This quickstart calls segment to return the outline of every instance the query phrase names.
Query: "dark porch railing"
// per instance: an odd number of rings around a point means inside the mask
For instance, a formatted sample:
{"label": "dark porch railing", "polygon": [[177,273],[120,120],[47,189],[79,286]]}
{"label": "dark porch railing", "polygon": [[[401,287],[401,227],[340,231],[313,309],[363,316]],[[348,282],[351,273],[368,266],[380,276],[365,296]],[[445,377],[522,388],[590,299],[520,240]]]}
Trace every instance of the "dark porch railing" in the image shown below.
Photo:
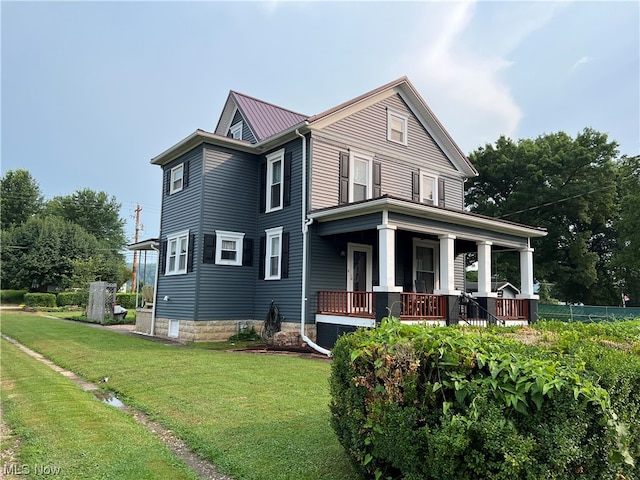
{"label": "dark porch railing", "polygon": [[442,295],[415,293],[401,293],[402,306],[400,315],[401,319],[446,319],[446,297]]}
{"label": "dark porch railing", "polygon": [[496,298],[496,317],[501,319],[518,320],[523,320],[528,319],[528,299],[508,298]]}
{"label": "dark porch railing", "polygon": [[318,291],[318,313],[322,314],[359,317],[366,318],[374,318],[375,314],[373,292],[351,291]]}

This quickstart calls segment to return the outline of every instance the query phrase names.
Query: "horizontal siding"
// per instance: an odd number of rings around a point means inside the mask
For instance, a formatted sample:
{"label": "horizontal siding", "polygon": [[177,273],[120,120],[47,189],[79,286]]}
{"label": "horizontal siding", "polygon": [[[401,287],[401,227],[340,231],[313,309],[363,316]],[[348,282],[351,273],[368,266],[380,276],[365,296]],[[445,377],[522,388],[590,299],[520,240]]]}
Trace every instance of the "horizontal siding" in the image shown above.
{"label": "horizontal siding", "polygon": [[200,272],[196,320],[241,320],[253,318],[255,299],[253,285],[257,273],[257,256],[258,242],[256,230],[258,195],[258,157],[248,154],[205,145],[204,156],[204,185],[202,201],[202,230],[200,240],[207,234],[213,234],[218,230],[245,233],[245,238],[254,240],[254,260],[252,266],[233,266],[202,263],[203,253],[201,248],[196,258]]}
{"label": "horizontal siding", "polygon": [[[285,153],[292,152],[292,158],[291,181],[292,179],[291,204],[278,211],[267,213],[257,213],[257,237],[264,236],[266,229],[283,226],[283,230],[290,233],[289,278],[277,280],[266,280],[258,277],[259,272],[256,267],[255,284],[255,303],[254,318],[262,320],[267,314],[272,300],[278,306],[281,314],[287,322],[300,322],[301,311],[302,253],[301,212],[302,204],[301,200],[302,192],[301,176],[302,156],[301,138],[284,144]],[[255,266],[259,265],[259,240],[256,244]],[[259,162],[264,162],[267,155],[284,147],[279,147],[260,156]]]}
{"label": "horizontal siding", "polygon": [[[202,168],[202,147],[197,147],[163,167],[163,173],[180,164],[189,161],[189,167],[188,184],[183,190],[172,195],[167,195],[164,189],[164,181],[162,187],[162,212],[160,226],[160,240],[166,240],[167,236],[186,230],[195,235],[194,251],[197,256],[199,245],[199,228],[201,197]],[[169,296],[169,301],[159,301],[156,306],[156,316],[173,319],[193,319],[196,301],[197,269],[194,261],[194,271],[183,275],[160,275],[158,282],[158,299]]]}
{"label": "horizontal siding", "polygon": [[[326,127],[323,131],[345,140],[340,141],[325,139],[320,132],[314,140],[311,174],[313,183],[312,187],[311,204],[314,209],[328,207],[338,203],[338,152],[351,148],[369,151],[382,165],[382,193],[412,200],[412,173],[421,169],[439,176],[445,179],[445,203],[450,208],[463,208],[463,175],[458,172],[432,138],[398,95],[394,95],[382,101],[359,111]],[[404,146],[387,140],[387,109],[406,114],[408,118],[408,145]]]}

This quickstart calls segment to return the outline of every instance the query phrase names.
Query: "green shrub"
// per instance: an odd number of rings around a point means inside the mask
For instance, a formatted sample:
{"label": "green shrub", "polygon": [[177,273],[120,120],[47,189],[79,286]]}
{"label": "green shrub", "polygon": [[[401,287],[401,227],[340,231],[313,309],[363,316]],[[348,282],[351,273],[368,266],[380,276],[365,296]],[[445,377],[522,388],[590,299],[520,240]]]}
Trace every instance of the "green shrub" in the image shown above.
{"label": "green shrub", "polygon": [[27,290],[2,290],[0,293],[0,304],[7,304],[18,305],[24,303],[24,296],[27,292]]}
{"label": "green shrub", "polygon": [[[130,309],[136,309],[136,294],[130,293],[116,293],[116,303],[120,304],[123,308]],[[140,295],[139,301],[142,302],[142,296]]]}
{"label": "green shrub", "polygon": [[25,293],[24,296],[24,302],[26,306],[31,307],[56,307],[56,295],[51,293]]}
{"label": "green shrub", "polygon": [[85,307],[88,303],[88,298],[89,294],[88,290],[76,290],[78,291],[65,292],[61,292],[57,294],[57,305],[62,307],[75,305]]}
{"label": "green shrub", "polygon": [[342,336],[336,343],[330,381],[332,426],[357,469],[367,478],[442,479],[572,479],[577,477],[596,480],[624,475],[629,479],[634,472],[629,447],[633,442],[625,430],[625,424],[617,419],[607,392],[594,382],[595,378],[578,360],[561,361],[561,357],[545,348],[528,346],[487,331],[471,332],[449,327],[431,328],[403,325],[396,321],[384,321],[379,328]]}

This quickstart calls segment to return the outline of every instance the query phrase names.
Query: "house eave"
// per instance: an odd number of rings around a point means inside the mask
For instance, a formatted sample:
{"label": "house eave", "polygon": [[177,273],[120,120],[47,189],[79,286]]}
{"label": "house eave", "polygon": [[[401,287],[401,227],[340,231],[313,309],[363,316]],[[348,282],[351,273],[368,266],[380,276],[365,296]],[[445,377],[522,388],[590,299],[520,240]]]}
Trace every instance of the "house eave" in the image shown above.
{"label": "house eave", "polygon": [[307,122],[304,121],[258,143],[254,144],[208,132],[199,129],[194,132],[160,154],[150,160],[150,164],[163,166],[201,144],[205,143],[253,154],[260,154],[281,144],[296,138],[296,130],[303,134],[308,132]]}
{"label": "house eave", "polygon": [[384,196],[376,199],[335,207],[310,212],[308,217],[318,222],[325,222],[356,217],[367,214],[383,211],[398,213],[475,228],[480,228],[521,237],[529,238],[546,236],[547,232],[543,229],[478,215],[469,212],[422,204],[390,196]]}

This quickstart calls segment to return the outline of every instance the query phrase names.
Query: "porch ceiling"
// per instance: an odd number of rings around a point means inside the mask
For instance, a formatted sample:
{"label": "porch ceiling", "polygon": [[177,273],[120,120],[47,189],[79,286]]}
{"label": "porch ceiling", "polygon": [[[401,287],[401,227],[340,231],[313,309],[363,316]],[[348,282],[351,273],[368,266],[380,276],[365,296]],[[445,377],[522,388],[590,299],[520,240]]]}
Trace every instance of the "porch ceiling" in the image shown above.
{"label": "porch ceiling", "polygon": [[[383,222],[403,229],[419,231],[427,231],[437,234],[452,233],[473,241],[480,239],[489,239],[505,245],[522,243],[522,239],[526,239],[545,236],[548,232],[544,229],[497,219],[460,210],[433,206],[386,195],[379,198],[313,211],[308,217],[323,225],[320,234],[325,235],[353,231],[353,221],[358,219],[357,230],[368,228],[375,228]],[[333,223],[331,227],[326,223]],[[360,221],[366,218],[366,222]]]}

